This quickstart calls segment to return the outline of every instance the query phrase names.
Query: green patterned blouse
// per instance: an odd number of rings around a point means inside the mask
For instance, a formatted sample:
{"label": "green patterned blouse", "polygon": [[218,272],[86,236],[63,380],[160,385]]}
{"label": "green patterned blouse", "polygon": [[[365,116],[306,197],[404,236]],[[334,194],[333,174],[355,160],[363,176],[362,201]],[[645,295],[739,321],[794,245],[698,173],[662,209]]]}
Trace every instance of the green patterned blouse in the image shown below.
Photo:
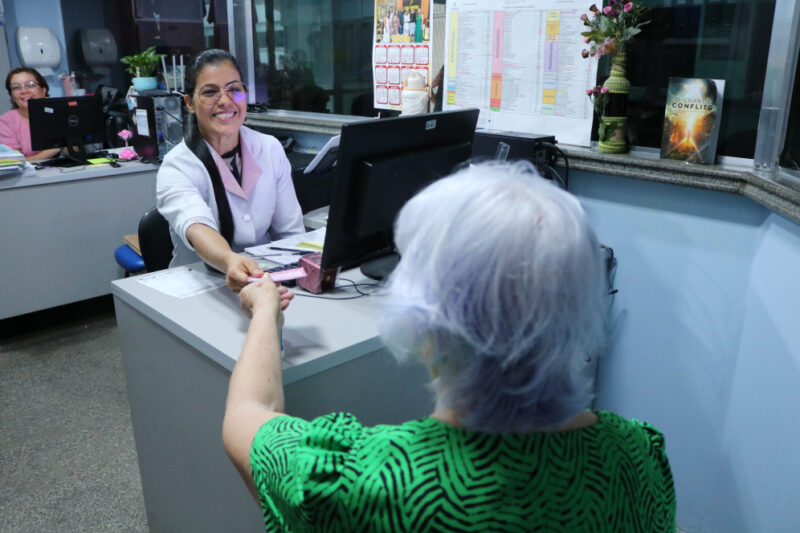
{"label": "green patterned blouse", "polygon": [[482,433],[456,428],[429,418],[392,426],[363,427],[352,414],[336,413],[309,421],[287,416],[271,419],[257,432],[251,451],[251,468],[264,513],[267,531],[404,532],[563,532],[675,532],[675,496],[662,433],[646,423],[621,418],[613,413],[598,411],[599,422],[588,428],[556,433],[512,434]]}

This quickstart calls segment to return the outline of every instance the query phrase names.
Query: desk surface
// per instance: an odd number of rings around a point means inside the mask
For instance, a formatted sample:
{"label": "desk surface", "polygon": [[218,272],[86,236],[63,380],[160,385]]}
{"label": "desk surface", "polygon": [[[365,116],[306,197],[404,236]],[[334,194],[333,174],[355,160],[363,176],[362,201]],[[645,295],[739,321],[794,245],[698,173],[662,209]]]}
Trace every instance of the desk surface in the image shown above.
{"label": "desk surface", "polygon": [[[200,533],[221,531],[264,532],[263,518],[224,451],[220,436],[230,373],[241,350],[249,322],[236,297],[226,286],[180,300],[142,284],[135,277],[112,282],[122,356],[150,532],[189,531]],[[379,297],[371,296],[347,300],[325,300],[296,296],[285,314],[283,372],[286,412],[308,419],[332,412],[352,412],[363,424],[398,423],[427,415],[434,408],[426,369],[421,365],[397,365],[378,338]],[[355,289],[342,288],[323,294],[330,297],[346,297],[355,294]],[[358,271],[347,271],[343,278],[364,281]],[[206,270],[200,262],[192,267]]]}
{"label": "desk surface", "polygon": [[154,164],[147,164],[136,161],[122,162],[118,168],[112,167],[107,164],[90,165],[68,168],[47,168],[40,170],[28,171],[18,176],[0,178],[0,190],[44,185],[54,183],[58,183],[114,176],[120,176],[133,173],[157,171],[158,166]]}
{"label": "desk surface", "polygon": [[[284,358],[284,383],[288,384],[313,374],[344,363],[381,347],[376,317],[380,314],[380,297],[375,295],[345,300],[337,300],[316,298],[301,288],[293,289],[297,295],[286,312],[283,332]],[[112,293],[126,303],[227,370],[232,371],[246,336],[249,320],[240,307],[239,300],[226,286],[183,299],[173,297],[140,283],[135,277],[112,282]],[[359,294],[343,278],[360,283],[374,283],[354,269],[341,274],[337,283],[339,288],[321,295],[327,298],[345,298]],[[192,266],[204,272],[210,273],[200,262]],[[376,287],[364,287],[366,293]]]}

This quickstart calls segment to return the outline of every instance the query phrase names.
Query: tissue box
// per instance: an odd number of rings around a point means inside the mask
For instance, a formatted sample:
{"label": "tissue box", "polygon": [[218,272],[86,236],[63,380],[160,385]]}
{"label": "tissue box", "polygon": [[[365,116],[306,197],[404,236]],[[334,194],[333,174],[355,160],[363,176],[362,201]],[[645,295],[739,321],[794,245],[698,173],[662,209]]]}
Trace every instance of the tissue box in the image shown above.
{"label": "tissue box", "polygon": [[321,251],[303,257],[300,261],[300,265],[305,271],[307,275],[303,278],[297,279],[297,285],[313,293],[317,294],[330,289],[334,287],[339,268],[326,270],[322,270],[320,266],[322,255]]}

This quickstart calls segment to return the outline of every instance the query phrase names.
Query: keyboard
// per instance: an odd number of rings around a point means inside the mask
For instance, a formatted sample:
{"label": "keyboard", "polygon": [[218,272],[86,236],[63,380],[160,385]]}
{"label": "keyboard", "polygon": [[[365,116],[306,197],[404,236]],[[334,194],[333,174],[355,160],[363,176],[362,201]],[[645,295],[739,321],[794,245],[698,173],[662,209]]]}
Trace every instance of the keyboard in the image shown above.
{"label": "keyboard", "polygon": [[[47,160],[37,161],[36,164],[41,166],[59,168],[67,168],[86,165],[90,163],[73,158],[64,156],[59,156],[59,157]],[[86,154],[86,159],[109,157],[108,153],[104,151],[99,151]]]}

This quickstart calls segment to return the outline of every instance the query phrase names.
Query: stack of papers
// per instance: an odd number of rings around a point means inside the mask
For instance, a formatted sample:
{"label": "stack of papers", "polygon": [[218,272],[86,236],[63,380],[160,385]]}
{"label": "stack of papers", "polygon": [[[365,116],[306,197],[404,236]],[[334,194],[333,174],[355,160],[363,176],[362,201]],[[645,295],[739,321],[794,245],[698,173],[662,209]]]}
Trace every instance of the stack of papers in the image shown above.
{"label": "stack of papers", "polygon": [[325,232],[326,228],[323,227],[318,229],[305,233],[295,235],[276,241],[267,244],[245,248],[245,252],[257,257],[263,257],[271,261],[281,264],[291,264],[298,260],[296,252],[318,251],[322,251],[325,238]]}
{"label": "stack of papers", "polygon": [[14,150],[6,145],[0,143],[0,177],[17,175],[22,173],[26,166],[26,161],[24,156],[21,152]]}

